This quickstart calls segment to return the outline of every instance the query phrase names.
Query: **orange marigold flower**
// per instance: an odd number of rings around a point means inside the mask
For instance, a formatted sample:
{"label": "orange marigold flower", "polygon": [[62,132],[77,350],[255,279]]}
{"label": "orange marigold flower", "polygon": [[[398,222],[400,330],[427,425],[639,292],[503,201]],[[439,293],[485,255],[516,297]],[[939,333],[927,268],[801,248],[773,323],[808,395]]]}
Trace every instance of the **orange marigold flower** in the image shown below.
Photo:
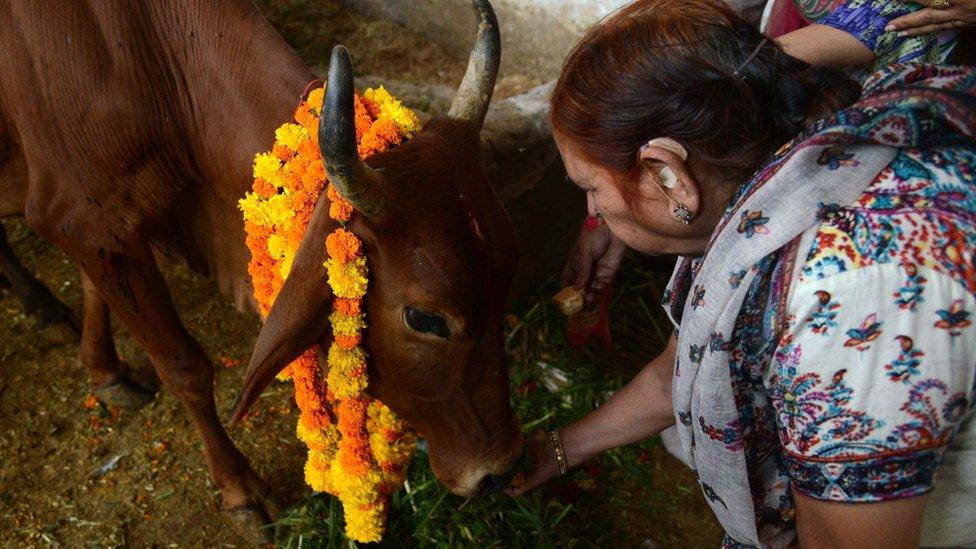
{"label": "orange marigold flower", "polygon": [[272,149],[272,154],[278,158],[284,161],[288,160],[292,157],[294,153],[288,148],[284,146],[279,144],[275,144]]}
{"label": "orange marigold flower", "polygon": [[334,337],[336,344],[345,349],[353,349],[361,343],[361,334],[357,334],[353,335],[346,335],[336,334]]}
{"label": "orange marigold flower", "polygon": [[361,97],[360,99],[363,105],[370,117],[374,120],[378,118],[380,114],[381,110],[380,106],[377,103],[366,97]]}
{"label": "orange marigold flower", "polygon": [[306,425],[322,427],[329,424],[328,416],[321,415],[326,408],[325,397],[320,378],[317,353],[311,349],[306,351],[295,360],[290,366],[296,391],[295,398],[306,422]]}
{"label": "orange marigold flower", "polygon": [[390,147],[398,145],[402,142],[402,135],[400,130],[394,121],[387,119],[382,119],[375,122],[371,128],[371,133],[375,134],[378,138],[382,140]]}
{"label": "orange marigold flower", "polygon": [[300,230],[295,230],[287,232],[285,236],[288,249],[294,250],[298,250],[304,237],[304,233],[307,228],[308,221],[304,221]]}
{"label": "orange marigold flower", "polygon": [[361,139],[364,134],[368,131],[373,122],[373,120],[358,94],[355,99],[355,122],[356,138],[357,142]]}
{"label": "orange marigold flower", "polygon": [[363,474],[373,458],[366,430],[366,412],[369,398],[361,397],[342,400],[339,404],[338,411],[338,428],[342,435],[339,457],[343,469],[350,474]]}
{"label": "orange marigold flower", "polygon": [[364,134],[359,144],[359,153],[362,158],[367,158],[377,153],[386,151],[398,145],[402,140],[402,136],[399,129],[393,121],[384,119],[375,122],[366,134]]}
{"label": "orange marigold flower", "polygon": [[326,180],[326,174],[321,161],[317,161],[308,164],[301,175],[302,188],[307,192],[316,196],[321,192]]}
{"label": "orange marigold flower", "polygon": [[259,178],[254,180],[252,188],[256,194],[262,198],[268,198],[275,195],[277,193],[277,189],[270,183],[263,179]]}
{"label": "orange marigold flower", "polygon": [[[245,231],[249,237],[260,238],[267,238],[271,233],[271,228],[259,225],[249,221],[245,221]],[[253,250],[253,248],[249,242],[248,247]]]}
{"label": "orange marigold flower", "polygon": [[362,250],[362,243],[356,235],[342,228],[338,228],[326,237],[326,246],[328,255],[339,263],[344,264],[360,255]]}
{"label": "orange marigold flower", "polygon": [[335,202],[343,199],[335,187],[335,186],[330,184],[327,188],[327,197],[330,201]]}
{"label": "orange marigold flower", "polygon": [[306,203],[310,198],[307,193],[303,190],[297,190],[290,196],[290,202],[292,209],[298,212],[302,211],[306,208],[307,204]]}
{"label": "orange marigold flower", "polygon": [[352,216],[354,209],[349,203],[344,200],[340,200],[331,203],[330,208],[330,217],[339,221],[348,221]]}
{"label": "orange marigold flower", "polygon": [[318,123],[318,118],[312,113],[308,104],[303,102],[296,110],[294,117],[295,121],[302,126],[311,131]]}
{"label": "orange marigold flower", "polygon": [[361,299],[336,298],[333,306],[335,311],[348,316],[358,316],[362,314],[361,307]]}
{"label": "orange marigold flower", "polygon": [[293,191],[300,188],[301,184],[301,177],[300,173],[293,171],[289,171],[285,173],[283,180],[283,184],[284,188],[290,191]]}
{"label": "orange marigold flower", "polygon": [[330,217],[339,221],[348,221],[352,216],[354,209],[338,192],[331,183],[327,188],[327,198],[331,201],[330,210]]}
{"label": "orange marigold flower", "polygon": [[321,152],[317,144],[310,140],[303,140],[299,145],[298,152],[301,156],[307,159],[315,159],[321,157]]}
{"label": "orange marigold flower", "polygon": [[367,441],[352,438],[344,436],[340,443],[340,447],[342,451],[338,454],[340,464],[342,468],[347,474],[356,475],[361,475],[367,472],[369,468],[369,460],[371,456],[370,448]]}

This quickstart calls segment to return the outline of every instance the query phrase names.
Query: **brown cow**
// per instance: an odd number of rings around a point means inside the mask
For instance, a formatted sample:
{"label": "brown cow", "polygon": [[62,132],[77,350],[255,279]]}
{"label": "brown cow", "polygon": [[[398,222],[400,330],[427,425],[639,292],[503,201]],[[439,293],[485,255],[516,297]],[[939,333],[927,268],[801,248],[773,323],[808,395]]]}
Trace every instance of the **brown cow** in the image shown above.
{"label": "brown cow", "polygon": [[[30,226],[65,251],[80,266],[85,284],[85,316],[81,356],[98,394],[111,402],[144,401],[148,393],[134,382],[114,351],[108,313],[115,313],[146,350],[162,382],[184,405],[201,434],[211,475],[222,494],[224,508],[251,533],[271,512],[268,488],[229,439],[217,416],[213,398],[213,369],[204,351],[181,324],[153,253],[161,251],[184,258],[192,268],[213,278],[242,305],[251,304],[244,233],[236,202],[249,189],[251,160],[256,152],[267,149],[276,126],[289,119],[312,73],[250,3],[240,0],[213,0],[136,2],[76,1],[53,4],[0,1],[0,144],[8,144],[0,170],[0,216],[23,212]],[[329,177],[361,213],[349,225],[364,240],[373,278],[367,300],[370,327],[365,339],[372,354],[370,391],[412,423],[429,440],[431,463],[440,481],[457,493],[472,494],[510,469],[522,445],[509,404],[501,318],[514,267],[514,232],[481,167],[478,137],[497,74],[499,47],[497,25],[488,0],[474,0],[479,22],[478,40],[450,116],[430,122],[419,135],[394,151],[371,158],[369,167],[357,158],[353,132],[351,64],[343,48],[335,50],[320,135]],[[286,362],[313,343],[328,344],[327,317],[331,302],[324,271],[324,236],[334,227],[322,197],[289,277],[260,335],[236,416],[241,414]]]}

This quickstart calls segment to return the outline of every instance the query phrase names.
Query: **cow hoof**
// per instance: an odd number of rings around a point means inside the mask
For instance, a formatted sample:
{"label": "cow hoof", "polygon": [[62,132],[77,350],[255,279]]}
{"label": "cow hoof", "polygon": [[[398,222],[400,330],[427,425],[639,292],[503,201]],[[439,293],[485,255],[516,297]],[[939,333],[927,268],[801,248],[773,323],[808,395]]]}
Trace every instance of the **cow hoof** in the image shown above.
{"label": "cow hoof", "polygon": [[131,380],[126,376],[121,376],[114,381],[95,389],[93,392],[102,402],[110,406],[128,409],[137,409],[144,406],[153,400],[155,394],[154,390],[143,386]]}
{"label": "cow hoof", "polygon": [[251,504],[240,507],[224,510],[226,516],[239,536],[249,544],[269,544],[274,542],[274,528],[271,524],[271,519],[262,507],[257,504]]}
{"label": "cow hoof", "polygon": [[66,322],[58,322],[56,323],[49,323],[40,327],[39,331],[41,338],[50,343],[56,345],[62,345],[75,344],[80,341],[80,334],[73,324]]}

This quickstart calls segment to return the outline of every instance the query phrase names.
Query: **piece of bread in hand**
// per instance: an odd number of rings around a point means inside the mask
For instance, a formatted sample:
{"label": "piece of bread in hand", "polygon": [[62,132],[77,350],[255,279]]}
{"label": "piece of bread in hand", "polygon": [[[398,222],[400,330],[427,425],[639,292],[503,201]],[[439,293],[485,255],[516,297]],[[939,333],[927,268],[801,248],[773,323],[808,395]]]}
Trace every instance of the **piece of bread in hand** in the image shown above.
{"label": "piece of bread in hand", "polygon": [[557,306],[564,315],[569,316],[573,315],[582,310],[584,305],[585,291],[571,286],[564,288],[552,298],[553,303]]}

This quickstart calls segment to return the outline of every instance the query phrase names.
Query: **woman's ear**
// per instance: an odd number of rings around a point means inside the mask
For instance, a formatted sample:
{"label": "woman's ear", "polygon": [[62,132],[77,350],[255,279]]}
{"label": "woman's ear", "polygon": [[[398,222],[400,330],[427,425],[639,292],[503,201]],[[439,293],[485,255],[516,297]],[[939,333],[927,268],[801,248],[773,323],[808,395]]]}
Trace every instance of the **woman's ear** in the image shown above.
{"label": "woman's ear", "polygon": [[641,148],[639,162],[644,168],[641,177],[641,185],[652,185],[668,198],[672,216],[684,224],[688,224],[698,215],[701,202],[701,187],[687,168],[687,149],[674,139],[664,137],[651,140]]}

